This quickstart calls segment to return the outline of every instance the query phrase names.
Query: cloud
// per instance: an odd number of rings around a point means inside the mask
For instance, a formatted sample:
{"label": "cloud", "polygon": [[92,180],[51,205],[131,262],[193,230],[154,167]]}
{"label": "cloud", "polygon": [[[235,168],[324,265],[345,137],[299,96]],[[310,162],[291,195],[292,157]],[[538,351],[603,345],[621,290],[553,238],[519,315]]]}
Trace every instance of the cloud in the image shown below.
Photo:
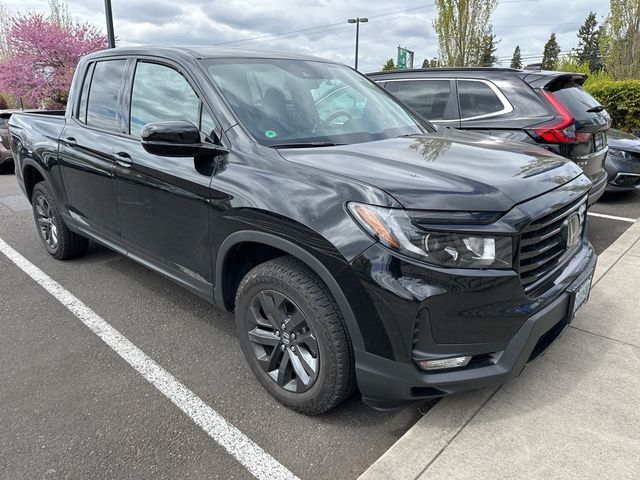
{"label": "cloud", "polygon": [[[256,0],[113,0],[114,26],[120,45],[155,44],[215,44],[318,55],[352,65],[354,57],[355,26],[346,22],[349,17],[369,17],[369,23],[361,24],[359,63],[362,71],[377,71],[388,58],[395,58],[398,44],[414,50],[417,67],[426,58],[437,56],[437,39],[431,23],[437,14],[433,3],[426,0],[408,0],[383,4],[360,0],[281,0],[277,2]],[[496,54],[507,64],[517,44],[528,61],[539,61],[545,44],[551,33],[555,31],[563,53],[577,46],[576,31],[591,10],[596,12],[600,21],[608,12],[609,0],[567,0],[561,3],[556,0],[501,0],[493,17],[494,32],[500,40]],[[68,0],[69,10],[75,18],[104,26],[104,0]],[[47,11],[48,0],[6,0],[7,7],[13,11],[31,9]]]}

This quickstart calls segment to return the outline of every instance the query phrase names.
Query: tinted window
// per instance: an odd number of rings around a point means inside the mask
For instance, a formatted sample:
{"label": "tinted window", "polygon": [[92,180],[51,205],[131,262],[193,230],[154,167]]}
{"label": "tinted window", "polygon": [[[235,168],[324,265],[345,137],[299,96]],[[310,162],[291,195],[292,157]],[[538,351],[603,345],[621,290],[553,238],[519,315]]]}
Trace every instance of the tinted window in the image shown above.
{"label": "tinted window", "polygon": [[554,96],[559,99],[562,103],[576,119],[582,120],[590,116],[596,116],[597,112],[588,113],[587,111],[600,105],[598,101],[594,99],[591,95],[580,87],[576,87],[564,88],[554,92]]}
{"label": "tinted window", "polygon": [[459,106],[461,119],[465,119],[482,115],[486,115],[498,112],[504,109],[504,106],[491,87],[482,82],[461,80],[458,83]]}
{"label": "tinted window", "polygon": [[414,81],[397,81],[387,82],[385,88],[425,118],[429,120],[442,120],[447,106],[451,91],[451,82],[448,80],[416,80]]}
{"label": "tinted window", "polygon": [[86,123],[87,115],[87,102],[90,84],[95,64],[93,63],[87,68],[86,72],[82,87],[80,100],[76,117],[83,123]]}
{"label": "tinted window", "polygon": [[126,60],[114,60],[97,62],[93,74],[87,103],[86,124],[95,127],[110,130],[116,130],[116,122],[118,95],[121,87],[124,69],[126,64]]}
{"label": "tinted window", "polygon": [[183,75],[171,67],[150,63],[139,62],[137,66],[134,79],[131,103],[130,128],[130,133],[139,137],[143,126],[148,123],[163,121],[172,121],[179,120],[190,121],[195,125],[199,125],[199,99]]}

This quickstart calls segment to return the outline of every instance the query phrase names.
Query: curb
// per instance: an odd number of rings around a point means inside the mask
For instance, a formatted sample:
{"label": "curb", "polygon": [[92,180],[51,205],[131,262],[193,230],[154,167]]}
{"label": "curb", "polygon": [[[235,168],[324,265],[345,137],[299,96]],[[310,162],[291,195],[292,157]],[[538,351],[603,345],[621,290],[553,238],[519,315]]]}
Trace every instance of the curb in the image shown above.
{"label": "curb", "polygon": [[[493,396],[500,387],[499,386],[443,398],[387,451],[360,476],[358,480],[412,480],[421,476]],[[609,272],[617,262],[635,246],[640,245],[640,221],[637,221],[600,255],[593,281],[593,287]]]}

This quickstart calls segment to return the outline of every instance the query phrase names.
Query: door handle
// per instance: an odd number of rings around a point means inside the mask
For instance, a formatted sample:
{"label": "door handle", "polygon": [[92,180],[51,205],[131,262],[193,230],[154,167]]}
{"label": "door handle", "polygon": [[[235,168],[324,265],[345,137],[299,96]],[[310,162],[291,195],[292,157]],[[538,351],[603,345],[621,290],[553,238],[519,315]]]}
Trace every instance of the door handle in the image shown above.
{"label": "door handle", "polygon": [[127,168],[132,166],[132,161],[131,157],[128,153],[124,152],[119,152],[114,155],[114,157],[115,161],[121,166]]}
{"label": "door handle", "polygon": [[67,145],[71,147],[75,147],[77,146],[77,142],[75,138],[73,137],[66,137],[64,140],[64,141]]}

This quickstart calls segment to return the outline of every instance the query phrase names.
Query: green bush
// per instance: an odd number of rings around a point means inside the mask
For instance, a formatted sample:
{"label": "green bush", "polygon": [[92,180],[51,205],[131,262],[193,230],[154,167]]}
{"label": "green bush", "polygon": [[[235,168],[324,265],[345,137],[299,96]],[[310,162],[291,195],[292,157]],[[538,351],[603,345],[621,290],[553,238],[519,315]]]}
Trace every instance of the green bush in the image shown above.
{"label": "green bush", "polygon": [[585,85],[586,90],[599,101],[607,110],[612,118],[612,124],[614,128],[633,133],[640,131],[640,80],[634,80],[612,81],[603,80]]}

